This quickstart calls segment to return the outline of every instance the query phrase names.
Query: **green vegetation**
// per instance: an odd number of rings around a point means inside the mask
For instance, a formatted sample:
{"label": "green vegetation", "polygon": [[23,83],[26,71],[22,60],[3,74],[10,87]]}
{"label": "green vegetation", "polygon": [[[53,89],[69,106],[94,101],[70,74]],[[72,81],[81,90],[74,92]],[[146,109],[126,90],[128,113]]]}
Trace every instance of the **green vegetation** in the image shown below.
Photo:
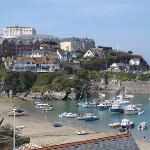
{"label": "green vegetation", "polygon": [[150,74],[142,74],[144,75],[139,75],[138,80],[143,81],[150,81]]}
{"label": "green vegetation", "polygon": [[[99,81],[103,78],[104,79],[110,79],[115,77],[117,79],[121,81],[129,81],[134,80],[149,81],[150,79],[150,75],[140,75],[137,77],[136,75],[127,73],[119,72],[103,71],[101,70],[106,70],[111,64],[115,62],[118,63],[122,62],[123,63],[128,63],[130,59],[134,57],[132,54],[132,50],[127,53],[121,52],[117,53],[116,51],[112,51],[108,53],[107,52],[107,57],[103,58],[96,57],[92,58],[87,58],[83,60],[85,61],[81,61],[81,70],[74,70],[70,63],[61,63],[61,70],[57,72],[46,73],[42,73],[20,72],[10,72],[6,71],[2,61],[0,61],[0,87],[7,90],[11,89],[15,92],[25,92],[29,90],[31,90],[34,92],[45,92],[49,90],[57,91],[61,91],[64,90],[70,92],[71,88],[75,88],[77,90],[81,89],[83,86],[85,81],[92,80]],[[141,61],[140,65],[138,66],[132,66],[132,68],[130,69],[137,70],[146,70],[150,67],[148,65],[142,57],[140,57]],[[82,59],[83,53],[79,53],[79,57],[81,57]]]}
{"label": "green vegetation", "polygon": [[37,73],[36,76],[37,77],[35,82],[34,83],[32,87],[32,91],[35,92],[44,92],[48,90],[61,91],[63,90],[70,91],[71,88],[74,88],[78,90],[83,87],[83,82],[80,80],[75,79],[71,78],[70,77],[67,73],[66,75],[65,73],[60,71],[60,72],[43,73]]}
{"label": "green vegetation", "polygon": [[5,76],[2,77],[4,78],[0,80],[3,80],[5,87],[3,88],[8,88],[13,90],[15,92],[23,92],[29,90],[32,86],[32,85],[34,82],[36,78],[36,76],[30,72],[21,72],[23,73],[15,72],[6,72]]}
{"label": "green vegetation", "polygon": [[107,72],[91,71],[78,71],[77,74],[78,77],[84,79],[91,79],[97,81],[98,81],[102,78],[105,78],[107,76],[109,78],[113,78],[115,76],[116,79],[123,81],[129,81],[134,80],[136,79],[136,75],[127,73],[119,72]]}

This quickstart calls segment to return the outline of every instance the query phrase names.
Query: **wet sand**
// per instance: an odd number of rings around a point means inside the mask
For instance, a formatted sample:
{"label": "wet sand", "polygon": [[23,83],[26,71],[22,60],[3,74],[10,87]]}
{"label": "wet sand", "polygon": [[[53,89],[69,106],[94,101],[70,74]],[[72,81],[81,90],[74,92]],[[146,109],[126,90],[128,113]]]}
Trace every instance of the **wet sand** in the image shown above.
{"label": "wet sand", "polygon": [[[27,116],[16,117],[16,126],[24,126],[20,133],[21,135],[30,137],[32,143],[43,146],[50,145],[65,143],[73,142],[78,141],[91,139],[98,138],[111,135],[112,134],[107,134],[102,132],[100,133],[96,133],[95,131],[87,130],[86,128],[86,131],[90,134],[84,135],[77,135],[75,132],[78,130],[83,130],[69,125],[68,124],[63,126],[64,127],[57,128],[53,127],[52,123],[48,120],[45,120],[43,117],[43,120],[39,120],[39,119],[34,117],[30,115],[29,115]],[[5,97],[0,96],[0,107],[1,105],[0,113],[1,117],[3,117],[5,118],[3,123],[2,124],[2,125],[9,124],[13,127],[13,117],[8,116],[8,111],[22,103],[22,101],[18,99],[12,99]],[[150,141],[138,140],[136,140],[136,141],[138,145],[141,150],[148,150],[150,147]]]}

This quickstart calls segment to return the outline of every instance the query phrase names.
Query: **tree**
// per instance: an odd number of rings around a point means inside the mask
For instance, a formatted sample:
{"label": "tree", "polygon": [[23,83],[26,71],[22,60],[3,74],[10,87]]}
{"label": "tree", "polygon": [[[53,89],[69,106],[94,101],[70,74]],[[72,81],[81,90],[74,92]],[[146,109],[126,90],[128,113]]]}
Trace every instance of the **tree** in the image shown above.
{"label": "tree", "polygon": [[133,51],[128,51],[128,54],[132,55],[133,53]]}

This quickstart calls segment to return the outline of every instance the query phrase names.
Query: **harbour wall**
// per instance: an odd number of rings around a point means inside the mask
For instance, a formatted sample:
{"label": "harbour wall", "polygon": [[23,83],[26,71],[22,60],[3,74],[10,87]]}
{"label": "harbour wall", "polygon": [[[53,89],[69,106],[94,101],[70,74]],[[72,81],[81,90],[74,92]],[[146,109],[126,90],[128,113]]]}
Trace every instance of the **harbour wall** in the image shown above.
{"label": "harbour wall", "polygon": [[124,84],[126,88],[127,93],[150,93],[150,81],[126,81]]}

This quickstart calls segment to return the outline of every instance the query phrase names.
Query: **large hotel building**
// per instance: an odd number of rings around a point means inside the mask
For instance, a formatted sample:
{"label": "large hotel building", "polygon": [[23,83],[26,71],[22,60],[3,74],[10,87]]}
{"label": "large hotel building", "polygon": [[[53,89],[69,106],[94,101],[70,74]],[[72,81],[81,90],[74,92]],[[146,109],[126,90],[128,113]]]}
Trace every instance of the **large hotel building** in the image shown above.
{"label": "large hotel building", "polygon": [[11,27],[7,27],[3,28],[3,37],[8,38],[14,37],[15,36],[30,35],[35,35],[36,34],[36,30],[34,28],[30,27],[26,27],[14,26],[9,26]]}

